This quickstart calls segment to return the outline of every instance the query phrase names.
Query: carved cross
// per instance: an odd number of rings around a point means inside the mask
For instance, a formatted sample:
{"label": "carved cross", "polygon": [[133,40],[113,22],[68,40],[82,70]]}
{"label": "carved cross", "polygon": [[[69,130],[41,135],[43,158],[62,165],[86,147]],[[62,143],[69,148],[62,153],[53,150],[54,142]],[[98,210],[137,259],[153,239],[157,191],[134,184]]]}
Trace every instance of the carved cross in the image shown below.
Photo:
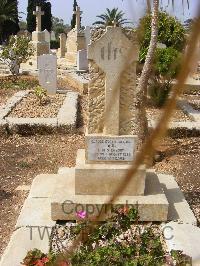
{"label": "carved cross", "polygon": [[33,13],[36,17],[36,31],[39,31],[40,33],[41,29],[41,18],[43,14],[44,16],[44,12],[42,10],[41,12],[41,7],[40,6],[36,6],[36,11],[33,12]]}
{"label": "carved cross", "polygon": [[104,135],[119,135],[120,105],[120,90],[121,74],[132,62],[137,61],[138,57],[138,49],[137,45],[131,42],[123,33],[121,28],[117,27],[107,27],[105,34],[98,40],[89,45],[88,54],[88,59],[94,61],[104,72],[106,76],[105,79],[105,108],[104,131]]}
{"label": "carved cross", "polygon": [[80,7],[78,5],[76,8],[76,12],[75,10],[74,13],[76,16],[76,29],[79,30],[80,29],[81,19],[81,14],[84,12],[80,11]]}

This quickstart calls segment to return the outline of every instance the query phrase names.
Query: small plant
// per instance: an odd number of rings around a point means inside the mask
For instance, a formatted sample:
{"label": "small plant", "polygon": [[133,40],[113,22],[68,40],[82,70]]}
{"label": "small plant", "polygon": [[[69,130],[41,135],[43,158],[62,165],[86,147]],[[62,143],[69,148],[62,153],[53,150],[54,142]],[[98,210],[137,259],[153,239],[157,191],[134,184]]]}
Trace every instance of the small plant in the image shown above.
{"label": "small plant", "polygon": [[175,78],[178,72],[180,67],[180,63],[181,59],[180,54],[178,51],[171,47],[163,49],[157,49],[156,52],[154,63],[153,74],[151,80],[151,84],[150,84],[148,92],[153,104],[157,107],[162,107],[166,101],[170,92],[172,80]]}
{"label": "small plant", "polygon": [[37,86],[34,91],[34,93],[38,99],[41,106],[42,105],[43,105],[47,103],[47,91],[43,88],[41,86]]}
{"label": "small plant", "polygon": [[19,167],[21,168],[25,168],[23,169],[28,168],[30,167],[29,163],[25,161],[21,161],[20,163],[19,161]]}
{"label": "small plant", "polygon": [[30,44],[29,39],[23,36],[11,36],[7,45],[3,47],[3,48],[0,54],[0,60],[7,64],[13,76],[14,75],[19,75],[19,71],[21,63],[25,63],[34,53],[34,50],[32,45]]}

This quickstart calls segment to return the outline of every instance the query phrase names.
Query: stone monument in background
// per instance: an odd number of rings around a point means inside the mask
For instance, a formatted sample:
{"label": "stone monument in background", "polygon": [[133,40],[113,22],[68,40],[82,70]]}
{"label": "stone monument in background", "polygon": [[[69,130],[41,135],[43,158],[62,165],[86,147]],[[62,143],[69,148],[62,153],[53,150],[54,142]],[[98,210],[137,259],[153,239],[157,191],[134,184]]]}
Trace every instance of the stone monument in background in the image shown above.
{"label": "stone monument in background", "polygon": [[38,56],[45,54],[49,54],[50,52],[50,44],[45,39],[45,32],[42,32],[41,29],[41,18],[43,14],[44,16],[44,12],[41,11],[41,7],[40,6],[36,6],[36,11],[33,12],[33,13],[36,17],[36,32],[35,30],[32,34],[32,42],[31,42],[35,49],[35,55]]}
{"label": "stone monument in background", "polygon": [[59,37],[60,41],[60,48],[58,50],[58,55],[60,58],[64,58],[66,53],[66,35],[65,33],[61,33]]}
{"label": "stone monument in background", "polygon": [[[137,118],[136,114],[141,106],[136,104],[138,99],[136,84],[136,66],[138,59],[138,48],[135,32],[116,27],[107,27],[106,32],[102,29],[96,30],[93,35],[88,50],[89,68],[91,80],[89,86],[88,126],[86,133],[86,150],[78,150],[76,164],[76,168],[66,168],[63,174],[65,174],[64,181],[54,192],[52,203],[52,220],[72,220],[76,219],[76,212],[78,208],[86,210],[89,219],[92,219],[101,212],[105,212],[104,220],[107,215],[108,217],[113,209],[107,211],[107,203],[109,199],[125,179],[125,177],[136,155],[138,148],[138,139],[141,137],[137,131]],[[146,170],[145,165],[141,165],[136,174],[131,178],[130,182],[123,192],[117,198],[112,207],[128,205],[138,207],[140,220],[147,221],[166,221],[168,217],[168,201],[162,189],[162,185],[157,175],[151,171]]]}
{"label": "stone monument in background", "polygon": [[77,54],[79,50],[82,50],[86,48],[86,42],[84,32],[82,32],[80,28],[81,20],[81,16],[82,12],[80,11],[80,7],[77,7],[75,12],[76,16],[76,24],[75,28],[70,31],[67,36],[66,47],[66,51],[65,57],[69,65],[77,65]]}

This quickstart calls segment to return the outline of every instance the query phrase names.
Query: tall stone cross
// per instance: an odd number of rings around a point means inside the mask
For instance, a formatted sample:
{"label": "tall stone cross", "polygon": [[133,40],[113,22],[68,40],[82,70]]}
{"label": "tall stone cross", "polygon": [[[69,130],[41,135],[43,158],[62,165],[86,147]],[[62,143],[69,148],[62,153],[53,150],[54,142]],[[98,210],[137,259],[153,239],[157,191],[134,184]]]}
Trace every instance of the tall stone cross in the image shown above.
{"label": "tall stone cross", "polygon": [[76,8],[76,12],[75,10],[74,13],[76,16],[76,29],[79,30],[80,29],[81,19],[81,14],[84,12],[80,11],[80,7],[78,5]]}
{"label": "tall stone cross", "polygon": [[39,32],[42,30],[41,27],[41,18],[43,14],[44,16],[44,12],[42,10],[41,12],[41,7],[40,6],[36,6],[36,11],[33,12],[33,13],[36,17],[36,31],[40,31]]}
{"label": "tall stone cross", "polygon": [[104,135],[119,135],[120,105],[120,87],[121,75],[124,70],[129,67],[132,62],[137,61],[137,54],[136,47],[125,35],[120,27],[107,27],[105,34],[102,35],[100,39],[99,39],[88,46],[88,59],[94,61],[101,69],[105,74],[105,105],[104,128]]}

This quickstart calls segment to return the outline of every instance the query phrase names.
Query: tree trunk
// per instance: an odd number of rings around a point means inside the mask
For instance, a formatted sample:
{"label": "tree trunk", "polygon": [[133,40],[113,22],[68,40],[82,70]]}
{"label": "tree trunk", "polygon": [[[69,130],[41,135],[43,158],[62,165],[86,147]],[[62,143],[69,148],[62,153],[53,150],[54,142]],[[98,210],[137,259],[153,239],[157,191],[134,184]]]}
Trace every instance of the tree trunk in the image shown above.
{"label": "tree trunk", "polygon": [[152,21],[151,24],[151,38],[149,48],[141,75],[137,89],[137,103],[138,109],[139,111],[137,115],[138,127],[137,131],[138,131],[139,138],[143,141],[148,132],[148,125],[146,117],[146,113],[145,109],[147,93],[148,82],[151,74],[152,66],[155,53],[155,50],[157,46],[158,24],[158,16],[159,4],[159,0],[154,0],[153,3]]}

